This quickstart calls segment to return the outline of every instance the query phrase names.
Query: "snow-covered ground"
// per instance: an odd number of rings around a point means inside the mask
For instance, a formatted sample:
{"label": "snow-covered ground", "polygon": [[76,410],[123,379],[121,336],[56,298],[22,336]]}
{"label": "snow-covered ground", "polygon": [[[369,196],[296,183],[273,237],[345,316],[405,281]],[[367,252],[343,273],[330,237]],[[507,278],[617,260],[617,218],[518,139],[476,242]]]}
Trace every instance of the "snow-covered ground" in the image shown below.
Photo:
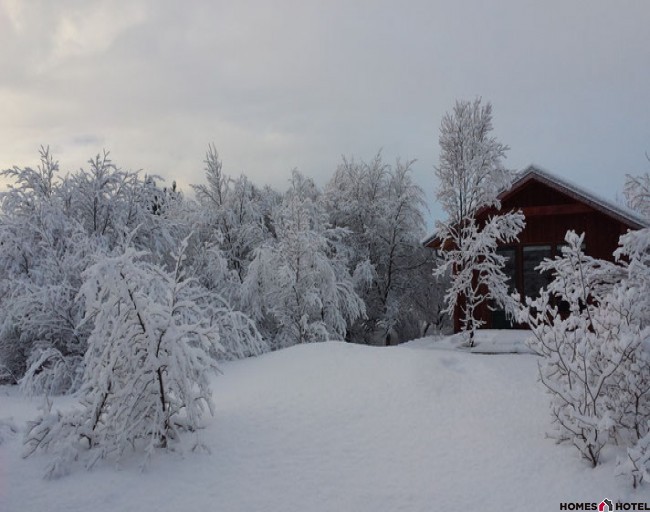
{"label": "snow-covered ground", "polygon": [[[48,456],[21,459],[20,435],[7,434],[0,448],[0,512],[64,511],[121,512],[136,511],[262,511],[266,512],[479,510],[483,511],[560,510],[560,502],[596,502],[605,499],[650,503],[650,489],[635,490],[613,476],[614,453],[605,453],[603,465],[592,470],[571,447],[556,445],[543,434],[549,425],[548,400],[537,381],[536,356],[528,354],[485,355],[449,349],[454,343],[427,338],[396,347],[370,347],[334,342],[298,346],[252,359],[223,364],[223,374],[214,379],[216,413],[200,436],[212,453],[158,454],[148,469],[141,473],[135,460],[117,467],[104,465],[49,482],[41,478]],[[22,431],[25,420],[34,417],[39,402],[18,397],[15,388],[0,388],[0,420],[11,417]],[[68,398],[56,402],[63,407],[72,400]]]}
{"label": "snow-covered ground", "polygon": [[526,342],[532,335],[531,330],[519,330],[515,329],[509,330],[483,329],[476,332],[473,347],[467,347],[467,334],[461,333],[450,336],[440,337],[436,339],[432,337],[427,337],[412,341],[404,345],[412,348],[425,349],[437,349],[460,350],[480,354],[513,354],[517,353],[528,354],[534,353],[528,346]]}

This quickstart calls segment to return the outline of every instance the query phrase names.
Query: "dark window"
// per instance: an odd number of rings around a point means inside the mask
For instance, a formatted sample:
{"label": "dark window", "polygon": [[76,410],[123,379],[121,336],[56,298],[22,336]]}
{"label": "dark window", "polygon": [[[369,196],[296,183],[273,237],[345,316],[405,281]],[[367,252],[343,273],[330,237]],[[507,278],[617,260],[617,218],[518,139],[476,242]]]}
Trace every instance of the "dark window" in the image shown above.
{"label": "dark window", "polygon": [[505,258],[505,261],[502,270],[507,278],[508,292],[511,293],[515,291],[516,287],[516,249],[509,247],[501,247],[497,249],[497,253]]}
{"label": "dark window", "polygon": [[[509,247],[500,247],[496,249],[499,255],[504,256],[505,260],[502,269],[503,273],[506,275],[507,279],[508,292],[511,293],[516,290],[516,275],[517,271],[516,258],[517,252],[515,248]],[[491,314],[492,316],[492,329],[506,329],[513,328],[514,326],[510,318],[507,317],[505,311],[502,309],[494,309]]]}
{"label": "dark window", "polygon": [[540,289],[546,286],[551,281],[552,277],[548,272],[541,273],[535,268],[546,258],[550,258],[552,254],[550,245],[539,245],[535,246],[523,246],[523,291],[525,296],[535,298],[539,296]]}

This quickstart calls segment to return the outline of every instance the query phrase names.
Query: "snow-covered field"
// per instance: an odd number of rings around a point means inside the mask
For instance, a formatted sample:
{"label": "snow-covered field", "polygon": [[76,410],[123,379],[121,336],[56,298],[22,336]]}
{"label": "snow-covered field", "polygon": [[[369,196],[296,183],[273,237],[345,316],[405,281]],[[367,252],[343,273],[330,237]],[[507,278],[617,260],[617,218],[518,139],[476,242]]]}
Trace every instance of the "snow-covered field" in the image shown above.
{"label": "snow-covered field", "polygon": [[[216,413],[200,436],[212,453],[190,451],[190,445],[184,454],[159,454],[143,473],[135,460],[118,467],[104,465],[49,482],[41,478],[48,456],[21,459],[21,434],[6,436],[0,448],[0,512],[64,511],[121,512],[136,511],[262,511],[266,512],[479,510],[483,511],[560,510],[560,502],[595,502],[604,499],[650,503],[650,490],[633,491],[627,482],[617,480],[613,474],[614,453],[606,453],[602,466],[592,470],[572,448],[555,444],[544,436],[549,424],[548,400],[537,381],[536,356],[528,354],[485,355],[449,349],[454,345],[429,338],[396,347],[370,347],[334,342],[298,346],[252,359],[223,364],[223,374],[213,379]],[[39,401],[20,398],[14,388],[0,387],[0,419],[12,418],[21,431],[26,420],[34,417]],[[70,397],[56,403],[65,407]]]}

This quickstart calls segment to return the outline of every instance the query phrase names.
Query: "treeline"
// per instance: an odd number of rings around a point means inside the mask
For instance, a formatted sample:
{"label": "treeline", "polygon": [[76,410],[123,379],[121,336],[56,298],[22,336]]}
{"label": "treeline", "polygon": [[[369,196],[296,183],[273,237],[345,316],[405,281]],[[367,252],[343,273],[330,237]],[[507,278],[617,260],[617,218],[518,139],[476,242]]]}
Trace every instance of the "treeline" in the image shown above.
{"label": "treeline", "polygon": [[[29,393],[63,394],[80,388],[88,362],[86,355],[100,319],[130,290],[136,314],[152,316],[165,303],[174,326],[190,321],[168,304],[171,296],[185,283],[192,288],[194,323],[217,333],[210,351],[215,358],[238,358],[300,343],[331,339],[378,344],[392,343],[417,337],[432,327],[439,329],[445,320],[440,310],[443,285],[433,279],[434,255],[419,246],[424,233],[424,192],[412,180],[412,162],[385,163],[379,154],[369,162],[343,159],[323,191],[298,171],[292,172],[286,193],[253,184],[246,176],[232,177],[225,173],[215,148],[210,146],[205,159],[205,184],[193,185],[195,200],[188,199],[174,184],[165,187],[160,177],[122,170],[105,153],[90,160],[87,167],[74,173],[63,173],[48,148],[41,148],[39,165],[35,169],[14,167],[1,173],[14,184],[0,196],[0,381],[18,383]],[[163,328],[151,326],[158,336]]]}

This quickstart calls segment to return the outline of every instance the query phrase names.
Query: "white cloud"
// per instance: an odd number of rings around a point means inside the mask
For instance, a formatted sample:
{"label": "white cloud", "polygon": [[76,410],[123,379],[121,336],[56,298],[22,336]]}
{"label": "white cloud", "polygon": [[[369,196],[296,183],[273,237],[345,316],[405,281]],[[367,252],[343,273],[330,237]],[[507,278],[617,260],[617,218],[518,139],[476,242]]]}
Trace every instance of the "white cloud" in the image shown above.
{"label": "white cloud", "polygon": [[4,12],[7,16],[11,23],[15,31],[21,31],[24,26],[23,20],[24,4],[21,0],[2,0],[0,3],[0,7]]}
{"label": "white cloud", "polygon": [[55,63],[72,57],[89,56],[106,51],[122,32],[145,21],[147,12],[144,4],[134,1],[93,4],[89,2],[85,2],[65,10],[61,13],[56,21],[56,27],[54,31],[52,57]]}
{"label": "white cloud", "polygon": [[73,0],[19,2],[5,0],[3,6],[9,30],[0,32],[0,166],[35,162],[39,143],[51,144],[65,167],[73,169],[106,146],[120,165],[151,170],[186,183],[203,180],[202,161],[208,142],[214,142],[224,158],[224,167],[232,174],[243,172],[265,183],[284,184],[293,166],[324,181],[344,153],[369,158],[382,146],[386,157],[418,158],[419,179],[431,192],[439,121],[456,99],[481,95],[494,104],[496,134],[512,147],[510,167],[522,167],[533,161],[552,170],[564,171],[577,182],[590,174],[606,177],[602,185],[591,179],[601,195],[620,188],[625,173],[647,170],[644,152],[650,150],[650,47],[647,43],[648,1],[619,4],[602,1],[501,2],[363,1],[200,1],[184,2],[143,0],[106,2]]}

